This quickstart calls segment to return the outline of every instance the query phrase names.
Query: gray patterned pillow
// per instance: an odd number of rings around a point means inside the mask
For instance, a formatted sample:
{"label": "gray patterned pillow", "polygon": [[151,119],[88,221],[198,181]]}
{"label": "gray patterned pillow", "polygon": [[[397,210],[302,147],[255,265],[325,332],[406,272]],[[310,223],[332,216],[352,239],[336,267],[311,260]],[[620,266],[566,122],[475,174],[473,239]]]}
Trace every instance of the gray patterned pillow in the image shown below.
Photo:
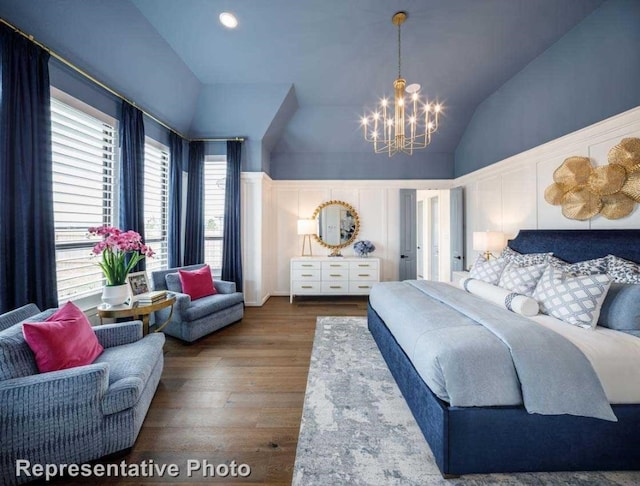
{"label": "gray patterned pillow", "polygon": [[571,264],[560,259],[554,256],[550,260],[550,264],[564,273],[574,276],[583,275],[606,274],[608,265],[606,257],[578,262]]}
{"label": "gray patterned pillow", "polygon": [[628,260],[613,255],[609,255],[605,258],[607,262],[607,274],[612,278],[613,282],[629,284],[640,284],[640,265]]}
{"label": "gray patterned pillow", "polygon": [[470,277],[489,283],[493,285],[497,285],[500,279],[500,277],[507,263],[507,261],[501,258],[495,259],[485,260],[483,256],[479,255],[470,271]]}
{"label": "gray patterned pillow", "polygon": [[501,275],[498,286],[513,291],[520,294],[531,296],[539,280],[547,267],[546,263],[528,266],[520,266],[514,262],[510,262],[505,268]]}
{"label": "gray patterned pillow", "polygon": [[565,274],[560,270],[549,265],[540,279],[532,296],[539,302],[541,312],[552,316],[574,325],[585,328],[596,328],[602,305],[611,284],[610,278],[605,274],[573,276]]}
{"label": "gray patterned pillow", "polygon": [[500,257],[510,262],[514,262],[518,264],[518,266],[529,266],[537,264],[546,263],[552,255],[552,252],[546,253],[540,253],[522,254],[514,250],[507,246],[501,253]]}

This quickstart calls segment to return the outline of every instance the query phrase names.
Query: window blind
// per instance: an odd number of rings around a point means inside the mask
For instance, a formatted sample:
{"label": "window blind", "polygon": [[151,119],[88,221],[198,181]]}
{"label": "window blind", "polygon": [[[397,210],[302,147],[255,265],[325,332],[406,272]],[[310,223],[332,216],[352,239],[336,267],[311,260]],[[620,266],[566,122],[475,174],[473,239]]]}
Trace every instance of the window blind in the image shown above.
{"label": "window blind", "polygon": [[168,216],[168,193],[169,159],[168,148],[148,139],[145,144],[144,181],[144,199],[145,243],[153,248],[156,256],[146,259],[146,268],[148,273],[154,270],[164,269],[168,268],[168,248],[167,244]]}
{"label": "window blind", "polygon": [[204,207],[205,263],[209,264],[215,275],[221,275],[222,259],[222,251],[224,223],[225,190],[226,182],[226,160],[217,157],[213,158],[209,157],[205,159],[204,168]]}
{"label": "window blind", "polygon": [[91,250],[97,239],[86,238],[88,227],[112,224],[113,210],[115,135],[114,126],[52,97],[51,102],[52,130],[53,188],[58,296],[61,301],[99,291],[104,284],[102,272],[96,264],[96,257],[91,258]]}

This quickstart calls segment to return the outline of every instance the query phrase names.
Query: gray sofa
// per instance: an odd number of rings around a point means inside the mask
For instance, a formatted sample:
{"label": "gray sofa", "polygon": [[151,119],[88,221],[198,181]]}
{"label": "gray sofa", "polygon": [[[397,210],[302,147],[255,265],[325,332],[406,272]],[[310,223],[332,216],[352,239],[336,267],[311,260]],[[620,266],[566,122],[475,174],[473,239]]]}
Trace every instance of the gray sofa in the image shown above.
{"label": "gray sofa", "polygon": [[[189,295],[183,293],[179,277],[178,270],[195,270],[202,268],[204,264],[193,265],[152,272],[151,277],[154,290],[167,290],[175,293],[177,297],[170,322],[162,329],[164,333],[187,342],[192,342],[219,329],[242,319],[244,314],[244,299],[242,292],[236,292],[236,287],[234,282],[214,280],[214,285],[218,293],[214,295],[203,297],[192,301]],[[169,316],[170,309],[163,309],[154,313],[156,325],[164,324]]]}
{"label": "gray sofa", "polygon": [[0,316],[0,484],[7,485],[18,484],[34,479],[15,475],[16,459],[25,459],[37,464],[58,464],[83,463],[132,447],[137,437],[161,376],[163,368],[163,345],[166,337],[161,333],[142,336],[142,322],[136,321],[95,327],[94,331],[104,351],[91,365],[39,374],[34,355],[22,335],[22,321],[41,321],[53,313],[55,309],[42,312],[33,303]]}

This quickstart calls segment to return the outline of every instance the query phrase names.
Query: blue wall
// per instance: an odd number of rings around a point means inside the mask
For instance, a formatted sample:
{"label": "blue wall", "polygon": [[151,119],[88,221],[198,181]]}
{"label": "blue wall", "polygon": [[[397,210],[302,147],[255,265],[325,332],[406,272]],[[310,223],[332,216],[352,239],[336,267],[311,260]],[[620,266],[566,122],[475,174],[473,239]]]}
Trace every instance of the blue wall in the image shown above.
{"label": "blue wall", "polygon": [[640,105],[640,0],[610,0],[604,4],[478,106],[455,152],[455,177],[461,176],[609,117]]}
{"label": "blue wall", "polygon": [[407,179],[451,179],[453,175],[453,154],[447,153],[432,153],[427,150],[422,150],[411,156],[397,154],[390,158],[383,154],[366,153],[358,152],[326,153],[284,152],[271,154],[271,178],[278,180],[347,180],[351,179],[360,180]]}
{"label": "blue wall", "polygon": [[[108,115],[116,119],[120,116],[121,99],[105,90],[59,61],[51,57],[49,64],[50,70],[50,79],[51,85]],[[145,135],[169,147],[169,130],[148,117],[144,116],[145,131]]]}

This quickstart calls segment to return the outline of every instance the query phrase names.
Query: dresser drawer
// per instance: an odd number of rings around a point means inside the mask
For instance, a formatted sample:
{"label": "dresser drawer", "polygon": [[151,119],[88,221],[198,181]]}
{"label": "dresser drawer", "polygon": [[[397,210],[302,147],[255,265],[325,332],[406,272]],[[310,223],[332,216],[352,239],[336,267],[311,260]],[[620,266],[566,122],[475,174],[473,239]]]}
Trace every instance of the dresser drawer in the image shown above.
{"label": "dresser drawer", "polygon": [[363,296],[369,295],[372,287],[380,278],[380,260],[376,258],[358,258],[352,257],[334,258],[322,257],[296,257],[291,259],[290,268],[290,302],[293,302],[295,295],[320,296],[358,295]]}
{"label": "dresser drawer", "polygon": [[349,285],[349,294],[358,294],[369,295],[371,288],[375,282],[374,280],[370,282],[366,281],[357,282],[351,281]]}
{"label": "dresser drawer", "polygon": [[290,263],[293,270],[305,270],[314,269],[319,270],[321,267],[321,262],[317,261],[294,261]]}
{"label": "dresser drawer", "polygon": [[295,280],[291,282],[292,288],[292,292],[295,294],[318,294],[322,292],[321,287],[321,281],[295,281]]}
{"label": "dresser drawer", "polygon": [[349,274],[349,281],[378,281],[378,273],[377,269],[357,269],[351,268]]}
{"label": "dresser drawer", "polygon": [[325,272],[333,270],[344,269],[348,270],[349,266],[349,262],[342,261],[338,260],[334,261],[328,261],[322,262],[322,265],[323,275],[327,275],[326,274]]}
{"label": "dresser drawer", "polygon": [[349,262],[349,268],[352,270],[356,269],[369,270],[378,270],[378,260],[372,260],[362,259],[362,261],[353,261]]}
{"label": "dresser drawer", "polygon": [[295,269],[295,267],[292,271],[292,280],[300,281],[304,280],[305,281],[319,281],[321,278],[321,271],[318,269]]}
{"label": "dresser drawer", "polygon": [[321,289],[323,294],[343,294],[348,292],[349,286],[349,282],[346,280],[342,281],[321,281]]}
{"label": "dresser drawer", "polygon": [[328,269],[322,268],[322,281],[346,280],[350,279],[349,278],[349,270],[346,268],[338,268]]}

